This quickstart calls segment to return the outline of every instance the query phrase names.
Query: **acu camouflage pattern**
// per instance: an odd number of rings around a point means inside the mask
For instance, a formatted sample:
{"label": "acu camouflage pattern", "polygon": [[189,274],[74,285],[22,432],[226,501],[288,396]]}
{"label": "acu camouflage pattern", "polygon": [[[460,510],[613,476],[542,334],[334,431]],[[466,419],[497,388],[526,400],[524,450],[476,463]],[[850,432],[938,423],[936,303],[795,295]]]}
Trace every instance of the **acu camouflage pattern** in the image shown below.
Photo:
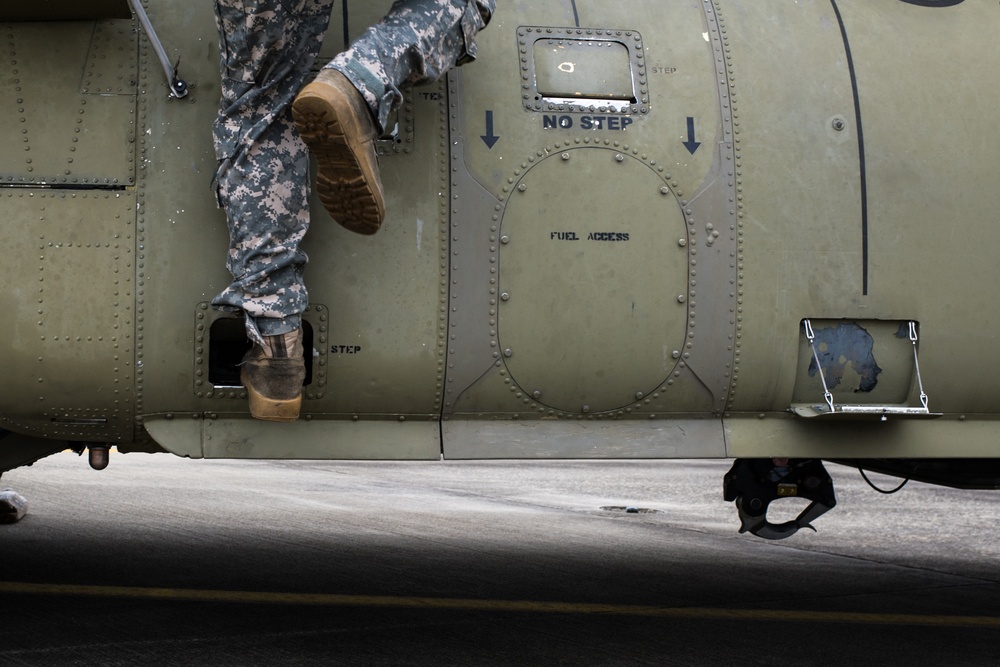
{"label": "acu camouflage pattern", "polygon": [[[308,257],[298,247],[309,225],[309,154],[291,119],[291,102],[309,79],[329,21],[333,0],[215,0],[215,13],[219,35],[222,90],[219,114],[213,128],[215,150],[219,165],[216,175],[217,200],[226,213],[231,237],[227,265],[234,281],[212,301],[215,306],[244,309],[249,338],[262,345],[262,337],[286,333],[301,326],[301,316],[309,302],[302,274]],[[361,91],[381,129],[402,100],[401,87],[435,81],[451,68],[476,57],[475,37],[493,15],[495,0],[396,0],[387,15],[326,66],[340,70]]]}
{"label": "acu camouflage pattern", "polygon": [[402,103],[400,87],[435,82],[452,67],[474,60],[477,53],[475,36],[488,22],[495,8],[495,0],[397,0],[387,15],[377,24],[371,27],[344,52],[338,55],[327,66],[343,72],[361,92],[375,116],[379,130],[384,132],[389,114]]}

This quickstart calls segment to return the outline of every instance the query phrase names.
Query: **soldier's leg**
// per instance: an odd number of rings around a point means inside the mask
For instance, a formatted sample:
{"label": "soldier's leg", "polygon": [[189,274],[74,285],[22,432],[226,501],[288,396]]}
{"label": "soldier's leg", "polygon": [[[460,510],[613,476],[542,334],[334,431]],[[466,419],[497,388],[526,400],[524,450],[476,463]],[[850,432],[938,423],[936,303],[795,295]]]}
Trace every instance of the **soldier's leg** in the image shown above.
{"label": "soldier's leg", "polygon": [[[219,32],[222,93],[219,115],[213,127],[216,152],[220,165],[216,175],[217,195],[229,222],[230,246],[227,264],[234,281],[212,301],[214,305],[239,307],[246,313],[247,331],[255,346],[243,365],[243,380],[251,397],[251,409],[255,417],[286,420],[297,416],[304,370],[301,346],[301,316],[309,302],[302,275],[307,259],[299,246],[309,224],[309,157],[291,119],[290,104],[308,77],[328,23],[331,0],[216,0],[215,7]],[[261,404],[261,399],[276,399],[278,408],[271,403]]]}
{"label": "soldier's leg", "polygon": [[342,72],[362,94],[375,115],[380,130],[384,130],[389,116],[402,102],[400,88],[406,85],[418,85],[436,81],[450,69],[475,59],[477,52],[475,38],[479,31],[485,28],[495,10],[495,0],[396,0],[387,15],[378,23],[372,26],[346,50],[325,66]]}
{"label": "soldier's leg", "polygon": [[231,284],[212,301],[214,305],[240,307],[246,314],[248,336],[256,343],[262,342],[260,337],[292,331],[300,326],[302,313],[308,304],[308,295],[302,276],[308,257],[299,247],[309,224],[309,164],[307,150],[284,122],[279,122],[257,140],[253,147],[239,152],[218,171],[216,187],[219,199],[226,213],[231,239],[226,265],[233,277]]}
{"label": "soldier's leg", "polygon": [[384,200],[377,164],[375,142],[390,114],[402,101],[401,86],[438,80],[448,69],[476,58],[475,36],[489,21],[495,8],[495,0],[396,0],[387,15],[326,66],[314,82],[301,92],[294,105],[295,119],[302,137],[318,160],[317,194],[332,217],[347,228],[362,233],[373,233],[378,230],[384,215]]}

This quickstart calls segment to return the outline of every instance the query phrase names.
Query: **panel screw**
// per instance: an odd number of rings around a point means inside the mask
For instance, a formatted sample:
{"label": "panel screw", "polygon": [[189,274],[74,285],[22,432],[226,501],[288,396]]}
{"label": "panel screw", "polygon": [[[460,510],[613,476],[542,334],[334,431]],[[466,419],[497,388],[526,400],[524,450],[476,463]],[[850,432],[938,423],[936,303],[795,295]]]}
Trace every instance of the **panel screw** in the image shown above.
{"label": "panel screw", "polygon": [[834,130],[838,131],[842,131],[845,129],[846,125],[845,121],[841,118],[835,118],[832,122],[832,126]]}
{"label": "panel screw", "polygon": [[500,238],[501,243],[506,244],[510,242],[509,236],[505,235]]}
{"label": "panel screw", "polygon": [[570,154],[567,152],[565,152],[561,154],[561,159],[565,161],[570,159]]}
{"label": "panel screw", "polygon": [[518,190],[521,192],[525,192],[526,190],[526,186],[524,183],[520,183],[522,184],[518,185]]}
{"label": "panel screw", "polygon": [[513,353],[512,349],[508,348],[504,350],[504,356],[509,358],[512,357]]}
{"label": "panel screw", "polygon": [[500,296],[501,300],[506,301],[508,301],[510,297],[509,293],[503,292]]}

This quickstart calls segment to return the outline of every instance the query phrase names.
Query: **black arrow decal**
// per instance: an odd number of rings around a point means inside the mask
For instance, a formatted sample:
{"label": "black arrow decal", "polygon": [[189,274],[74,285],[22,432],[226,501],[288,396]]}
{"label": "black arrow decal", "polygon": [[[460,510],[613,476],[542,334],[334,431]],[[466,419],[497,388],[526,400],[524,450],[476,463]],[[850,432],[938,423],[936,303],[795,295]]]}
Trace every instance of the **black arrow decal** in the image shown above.
{"label": "black arrow decal", "polygon": [[683,143],[692,155],[697,151],[701,144],[700,142],[695,141],[695,134],[694,117],[687,117],[687,126],[688,140]]}
{"label": "black arrow decal", "polygon": [[500,136],[494,134],[494,126],[493,111],[488,109],[485,113],[486,135],[481,135],[481,138],[490,150],[491,150],[500,138]]}

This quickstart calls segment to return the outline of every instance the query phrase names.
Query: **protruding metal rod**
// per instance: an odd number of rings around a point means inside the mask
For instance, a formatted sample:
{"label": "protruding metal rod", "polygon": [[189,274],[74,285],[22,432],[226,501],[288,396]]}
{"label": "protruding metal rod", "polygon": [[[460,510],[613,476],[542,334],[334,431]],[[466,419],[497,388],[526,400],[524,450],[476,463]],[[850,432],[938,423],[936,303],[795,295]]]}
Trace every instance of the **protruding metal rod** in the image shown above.
{"label": "protruding metal rod", "polygon": [[137,17],[159,60],[164,72],[172,96],[183,99],[188,93],[187,84],[177,76],[176,69],[170,62],[163,46],[159,39],[143,6],[141,0],[128,0],[129,4]]}
{"label": "protruding metal rod", "polygon": [[109,447],[102,445],[91,445],[89,448],[89,465],[95,470],[104,470],[109,464]]}

